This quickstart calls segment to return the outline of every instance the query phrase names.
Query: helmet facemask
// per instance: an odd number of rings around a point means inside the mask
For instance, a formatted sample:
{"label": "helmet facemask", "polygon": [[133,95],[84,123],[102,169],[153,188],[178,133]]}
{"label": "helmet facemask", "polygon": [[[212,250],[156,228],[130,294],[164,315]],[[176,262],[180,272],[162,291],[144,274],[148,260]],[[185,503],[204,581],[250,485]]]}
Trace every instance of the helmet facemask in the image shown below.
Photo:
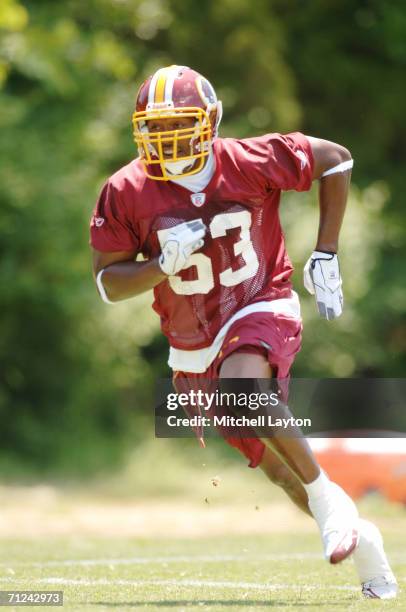
{"label": "helmet facemask", "polygon": [[[204,109],[199,107],[174,107],[167,104],[155,104],[148,105],[146,110],[135,112],[132,117],[134,139],[147,176],[152,179],[166,181],[191,175],[198,173],[204,166],[206,159],[210,152],[214,129],[210,119],[214,110],[216,115],[217,107]],[[180,122],[184,119],[194,119],[194,123],[189,127],[159,131],[150,131],[149,122],[172,119]],[[156,166],[160,168],[162,176],[157,175],[150,170]]]}
{"label": "helmet facemask", "polygon": [[135,112],[132,117],[134,138],[138,148],[141,161],[147,176],[154,180],[166,181],[195,174],[202,170],[211,151],[213,141],[216,137],[221,115],[221,103],[217,98],[216,92],[208,80],[199,73],[185,66],[171,65],[157,70],[143,82],[137,94]]}

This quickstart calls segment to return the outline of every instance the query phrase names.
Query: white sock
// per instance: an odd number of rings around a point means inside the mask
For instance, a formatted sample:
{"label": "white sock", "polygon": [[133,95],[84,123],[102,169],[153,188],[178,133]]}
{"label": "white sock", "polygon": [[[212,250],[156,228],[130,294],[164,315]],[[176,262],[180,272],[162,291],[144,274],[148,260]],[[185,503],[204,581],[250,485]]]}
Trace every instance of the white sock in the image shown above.
{"label": "white sock", "polygon": [[347,530],[354,524],[358,517],[358,513],[354,504],[341,487],[329,480],[325,472],[321,471],[320,475],[311,483],[303,485],[306,491],[308,498],[308,506],[319,528],[322,537],[325,557],[329,559]]}
{"label": "white sock", "polygon": [[360,539],[358,547],[353,554],[353,558],[360,582],[366,582],[380,576],[391,574],[391,569],[384,550],[382,537],[377,527],[372,523],[368,521],[360,519],[359,523],[360,531]]}
{"label": "white sock", "polygon": [[331,484],[331,482],[325,472],[321,470],[320,474],[315,480],[308,484],[302,484],[305,489],[309,500],[309,502],[324,497]]}

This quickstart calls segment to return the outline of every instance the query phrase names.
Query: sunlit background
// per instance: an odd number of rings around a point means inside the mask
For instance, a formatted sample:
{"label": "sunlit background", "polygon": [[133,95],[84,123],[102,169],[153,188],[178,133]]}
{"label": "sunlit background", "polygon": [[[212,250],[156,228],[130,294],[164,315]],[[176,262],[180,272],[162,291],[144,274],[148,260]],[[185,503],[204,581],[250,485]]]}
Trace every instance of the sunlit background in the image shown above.
{"label": "sunlit background", "polygon": [[405,215],[406,123],[405,119],[406,9],[403,2],[343,0],[330,2],[217,0],[211,3],[192,0],[94,0],[36,1],[2,0],[0,4],[0,230],[1,234],[0,407],[0,475],[3,483],[34,482],[39,478],[68,483],[93,477],[107,491],[153,494],[186,492],[190,483],[188,468],[199,470],[209,460],[213,465],[242,465],[235,452],[216,440],[204,454],[194,440],[154,441],[151,407],[154,382],[158,376],[168,376],[166,340],[160,335],[158,317],[150,311],[151,294],[110,307],[101,302],[92,283],[87,226],[94,202],[106,178],[136,155],[129,124],[139,83],[156,68],[173,63],[190,65],[210,78],[225,106],[221,135],[244,137],[272,131],[299,131],[341,143],[350,149],[355,160],[353,182],[340,247],[345,303],[344,317],[331,324],[318,318],[312,298],[303,292],[301,270],[314,245],[317,231],[317,187],[309,194],[285,193],[281,211],[288,247],[295,266],[295,288],[301,295],[305,329],[303,348],[295,363],[295,376],[404,376],[406,358]]}

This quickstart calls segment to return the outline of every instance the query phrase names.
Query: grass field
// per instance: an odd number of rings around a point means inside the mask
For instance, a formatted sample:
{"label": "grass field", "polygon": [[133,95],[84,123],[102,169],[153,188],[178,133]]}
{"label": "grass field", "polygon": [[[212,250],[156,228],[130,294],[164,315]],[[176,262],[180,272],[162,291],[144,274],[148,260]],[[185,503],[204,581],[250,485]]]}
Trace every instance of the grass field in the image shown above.
{"label": "grass field", "polygon": [[[64,590],[64,609],[85,611],[100,610],[202,610],[302,610],[318,612],[372,610],[406,610],[406,513],[401,506],[387,503],[378,496],[370,496],[359,503],[361,515],[376,522],[383,532],[387,551],[403,591],[397,600],[385,602],[362,598],[352,562],[330,567],[322,558],[319,537],[314,522],[295,508],[276,487],[271,488],[259,470],[247,470],[238,463],[219,468],[218,458],[206,454],[179,464],[161,445],[161,462],[151,463],[149,471],[136,460],[137,470],[131,470],[119,481],[103,479],[97,484],[79,488],[43,485],[0,487],[0,590]],[[161,495],[163,491],[176,491],[176,495]],[[6,609],[39,610],[32,607]]]}
{"label": "grass field", "polygon": [[[184,610],[263,610],[267,609],[284,610],[302,609],[323,611],[340,610],[406,610],[406,596],[390,602],[364,601],[359,592],[352,565],[349,561],[340,567],[331,568],[320,558],[318,538],[312,535],[297,533],[292,535],[246,536],[163,540],[124,538],[58,538],[47,541],[31,540],[11,540],[1,547],[1,589],[23,590],[28,589],[50,590],[64,590],[65,609],[86,610],[132,610],[136,609],[161,610],[165,609]],[[399,578],[406,575],[406,558],[395,538],[386,539]]]}

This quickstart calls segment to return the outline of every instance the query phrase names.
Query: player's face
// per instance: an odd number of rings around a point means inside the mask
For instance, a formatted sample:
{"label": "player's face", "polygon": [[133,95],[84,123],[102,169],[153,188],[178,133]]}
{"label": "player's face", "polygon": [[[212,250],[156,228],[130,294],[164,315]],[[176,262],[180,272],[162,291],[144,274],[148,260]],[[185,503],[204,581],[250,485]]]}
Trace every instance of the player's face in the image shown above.
{"label": "player's face", "polygon": [[[150,134],[175,130],[190,129],[194,127],[196,120],[194,117],[170,117],[166,118],[153,119],[148,121],[148,130]],[[176,153],[177,157],[182,157],[190,154],[191,135],[189,134],[184,138],[179,137],[177,141],[177,149]],[[173,142],[166,142],[163,139],[162,146],[163,154],[165,159],[170,159],[174,156],[173,146]]]}

